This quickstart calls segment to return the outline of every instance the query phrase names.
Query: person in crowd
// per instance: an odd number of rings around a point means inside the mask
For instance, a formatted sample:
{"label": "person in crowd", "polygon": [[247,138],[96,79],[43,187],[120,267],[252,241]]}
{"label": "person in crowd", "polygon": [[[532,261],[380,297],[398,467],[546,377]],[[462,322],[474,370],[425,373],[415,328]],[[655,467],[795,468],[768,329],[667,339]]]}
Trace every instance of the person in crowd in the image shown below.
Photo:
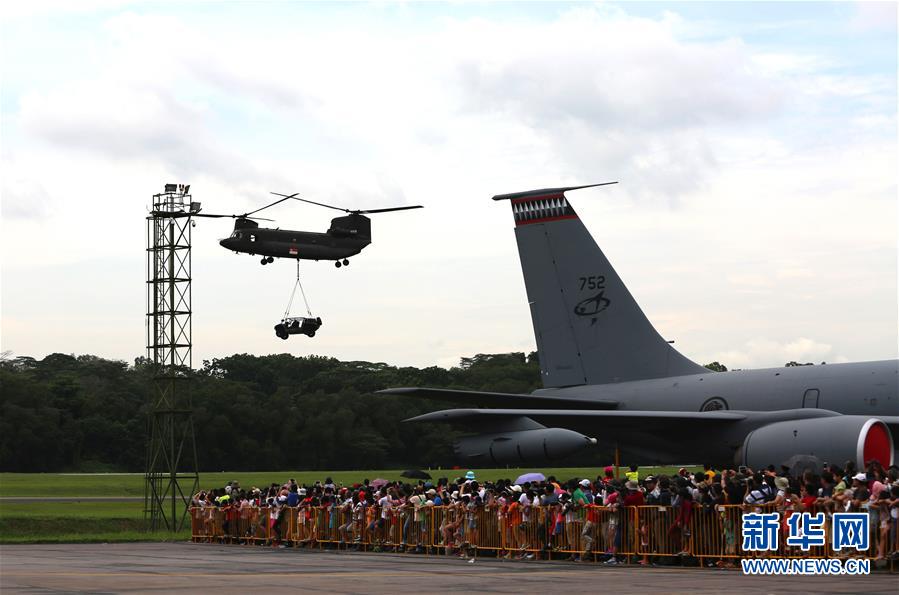
{"label": "person in crowd", "polygon": [[625,485],[626,492],[623,501],[623,506],[629,507],[630,506],[642,506],[645,504],[644,493],[639,487],[637,480],[628,480]]}
{"label": "person in crowd", "polygon": [[673,505],[676,511],[675,519],[670,531],[670,534],[675,544],[675,549],[679,550],[678,556],[687,556],[691,555],[692,539],[691,541],[692,533],[691,525],[693,510],[693,504],[692,495],[689,489],[684,486],[679,489],[677,496]]}
{"label": "person in crowd", "polygon": [[464,513],[461,507],[461,502],[458,491],[451,492],[446,501],[444,512],[444,519],[441,528],[441,532],[443,537],[442,544],[444,548],[445,555],[449,556],[453,553],[459,531],[464,521]]}
{"label": "person in crowd", "polygon": [[561,490],[557,495],[555,485],[547,481],[542,492],[533,505],[542,508],[536,514],[540,515],[536,523],[538,537],[542,540],[541,551],[548,554],[558,548],[559,537],[564,529],[564,520],[562,516],[562,504],[561,499],[562,495],[568,496],[567,501],[570,502],[570,496]]}
{"label": "person in crowd", "polygon": [[518,539],[520,554],[518,559],[532,559],[536,556],[526,550],[532,547],[531,538],[531,534],[533,527],[533,517],[531,509],[534,499],[535,494],[530,488],[530,483],[526,483],[518,498],[520,521],[518,525]]}
{"label": "person in crowd", "polygon": [[344,487],[341,491],[341,500],[337,508],[340,521],[338,528],[338,534],[339,538],[338,547],[342,546],[346,547],[353,542],[354,526],[354,507],[358,499],[357,495],[352,493]]}
{"label": "person in crowd", "polygon": [[585,520],[581,533],[581,537],[583,544],[583,549],[579,557],[575,558],[575,561],[586,561],[592,557],[594,543],[596,539],[596,535],[599,525],[599,511],[601,507],[595,498],[593,501],[585,505],[585,512],[584,516]]}
{"label": "person in crowd", "polygon": [[506,517],[508,532],[509,551],[505,554],[507,559],[511,559],[519,549],[519,538],[521,533],[519,528],[522,522],[521,511],[519,500],[522,490],[521,486],[513,485],[508,493],[508,501]]}
{"label": "person in crowd", "polygon": [[627,481],[632,481],[639,482],[639,471],[637,465],[630,465],[628,470],[625,475]]}

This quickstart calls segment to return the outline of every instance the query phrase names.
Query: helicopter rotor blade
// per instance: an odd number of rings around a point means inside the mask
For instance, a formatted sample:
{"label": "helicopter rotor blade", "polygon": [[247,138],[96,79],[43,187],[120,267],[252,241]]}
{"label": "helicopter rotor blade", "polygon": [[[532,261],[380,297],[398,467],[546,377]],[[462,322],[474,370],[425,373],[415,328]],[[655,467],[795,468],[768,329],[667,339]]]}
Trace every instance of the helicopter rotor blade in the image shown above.
{"label": "helicopter rotor blade", "polygon": [[387,208],[377,209],[363,210],[351,211],[352,213],[357,214],[371,214],[414,209],[423,208],[423,205],[414,205],[410,206],[406,206]]}
{"label": "helicopter rotor blade", "polygon": [[345,212],[350,213],[351,211],[347,209],[333,206],[322,203],[317,202],[306,199],[299,198],[296,193],[289,196],[274,192],[270,193],[279,196],[285,197],[285,199],[290,198],[311,204]]}
{"label": "helicopter rotor blade", "polygon": [[215,214],[197,213],[193,213],[188,216],[195,217],[220,218],[230,218],[235,219],[239,218],[246,219],[266,221],[275,221],[272,219],[265,218],[259,217],[251,217],[246,215],[226,214]]}
{"label": "helicopter rotor blade", "polygon": [[280,193],[272,192],[275,195],[293,199],[315,205],[352,214],[370,214],[394,211],[422,208],[424,207],[420,205],[405,206],[379,209],[357,210],[353,210],[334,206],[306,199],[300,198],[295,194],[288,196]]}
{"label": "helicopter rotor blade", "polygon": [[242,215],[240,216],[245,218],[253,214],[265,209],[269,208],[287,200],[291,198],[295,198],[296,194],[290,196],[282,195],[277,195],[284,197],[274,202]]}

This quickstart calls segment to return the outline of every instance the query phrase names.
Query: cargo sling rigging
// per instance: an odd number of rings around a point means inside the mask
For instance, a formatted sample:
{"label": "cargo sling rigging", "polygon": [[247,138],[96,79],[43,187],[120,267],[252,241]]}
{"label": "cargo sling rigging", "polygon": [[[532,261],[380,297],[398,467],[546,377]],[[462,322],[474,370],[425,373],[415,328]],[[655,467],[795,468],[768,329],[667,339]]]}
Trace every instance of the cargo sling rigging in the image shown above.
{"label": "cargo sling rigging", "polygon": [[289,318],[291,309],[294,301],[297,288],[300,290],[306,309],[308,317],[312,318],[313,316],[300,279],[300,263],[298,259],[297,264],[297,268],[296,281],[290,296],[283,318],[285,320]]}

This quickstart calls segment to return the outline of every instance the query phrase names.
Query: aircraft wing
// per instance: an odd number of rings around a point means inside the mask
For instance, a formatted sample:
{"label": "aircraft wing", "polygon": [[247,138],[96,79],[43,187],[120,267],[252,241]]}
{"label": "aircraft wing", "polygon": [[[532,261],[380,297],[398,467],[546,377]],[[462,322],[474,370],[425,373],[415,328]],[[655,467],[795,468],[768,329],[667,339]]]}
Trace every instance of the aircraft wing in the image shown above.
{"label": "aircraft wing", "polygon": [[718,411],[706,412],[676,411],[586,410],[530,409],[452,409],[428,413],[405,420],[411,422],[436,422],[468,424],[493,420],[500,421],[504,419],[525,417],[546,425],[600,424],[604,423],[614,424],[617,430],[628,426],[635,426],[644,431],[653,427],[702,422],[713,424],[730,423],[742,421],[751,416],[749,412]]}
{"label": "aircraft wing", "polygon": [[586,410],[602,410],[615,409],[618,405],[617,401],[567,397],[557,397],[549,395],[541,395],[472,391],[447,389],[410,387],[412,388],[394,388],[377,391],[377,394],[417,396],[472,406],[495,407],[531,407]]}

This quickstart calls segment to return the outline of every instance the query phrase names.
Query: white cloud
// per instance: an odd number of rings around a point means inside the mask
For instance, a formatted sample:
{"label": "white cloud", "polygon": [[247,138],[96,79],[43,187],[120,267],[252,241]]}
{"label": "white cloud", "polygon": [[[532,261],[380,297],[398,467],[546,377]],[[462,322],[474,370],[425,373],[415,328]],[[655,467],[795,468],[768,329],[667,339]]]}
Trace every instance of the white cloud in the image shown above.
{"label": "white cloud", "polygon": [[855,3],[856,12],[850,21],[850,26],[854,29],[861,32],[866,32],[874,30],[883,30],[896,32],[897,26],[897,6],[896,2],[890,1],[860,1]]}
{"label": "white cloud", "polygon": [[0,193],[0,215],[5,221],[20,219],[37,219],[44,218],[49,215],[48,206],[49,197],[41,184],[33,179],[9,176],[4,176]]}
{"label": "white cloud", "polygon": [[190,139],[202,133],[202,112],[176,101],[172,97],[158,92],[154,89],[131,88],[89,81],[59,88],[51,93],[26,95],[21,100],[21,122],[25,129],[57,146],[77,148],[95,151],[109,158],[144,158],[148,155],[155,155],[164,159],[172,155],[176,159],[190,157],[196,147],[190,146]]}
{"label": "white cloud", "polygon": [[773,367],[781,366],[788,362],[809,363],[819,364],[830,359],[830,363],[837,363],[846,359],[832,354],[832,345],[801,337],[784,343],[769,339],[759,338],[750,340],[740,349],[725,351],[716,355],[714,361],[718,361],[733,369]]}
{"label": "white cloud", "polygon": [[77,2],[72,2],[65,0],[34,0],[27,2],[5,2],[0,5],[0,21],[7,22],[14,22],[18,20],[32,19],[41,17],[45,18],[51,15],[58,16],[62,14],[83,14],[112,9],[121,8],[134,3],[134,0],[81,0]]}

